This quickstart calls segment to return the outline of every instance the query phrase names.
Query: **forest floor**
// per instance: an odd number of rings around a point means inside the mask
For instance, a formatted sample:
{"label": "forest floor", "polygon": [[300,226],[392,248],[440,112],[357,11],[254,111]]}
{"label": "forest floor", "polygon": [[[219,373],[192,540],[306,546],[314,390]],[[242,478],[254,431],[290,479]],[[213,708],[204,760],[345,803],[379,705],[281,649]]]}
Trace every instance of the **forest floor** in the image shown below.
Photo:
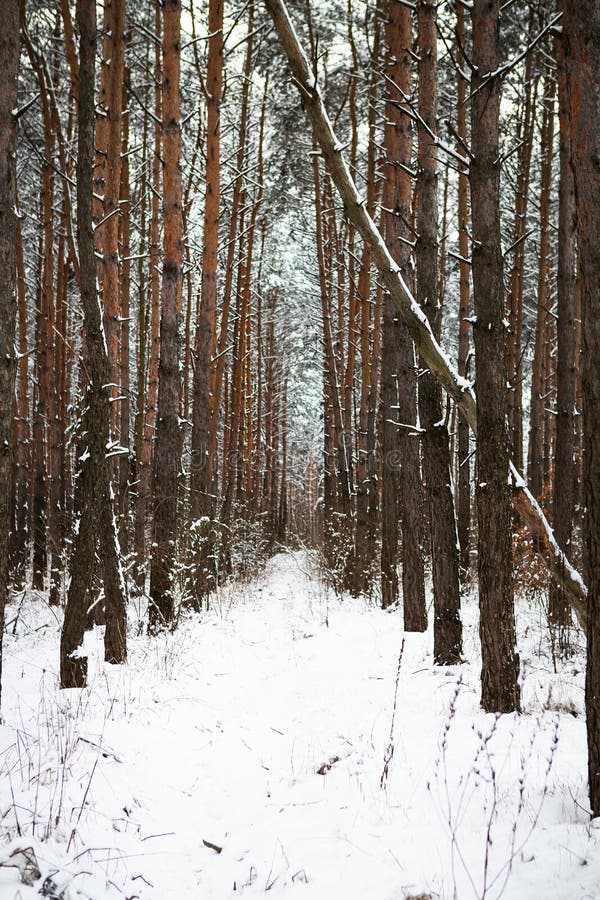
{"label": "forest floor", "polygon": [[424,894],[436,898],[600,898],[600,820],[588,821],[582,648],[555,667],[540,605],[520,601],[517,608],[524,714],[495,717],[480,711],[476,600],[464,600],[465,664],[446,669],[432,665],[432,635],[403,634],[401,611],[383,612],[371,601],[340,600],[322,584],[307,553],[283,553],[270,560],[258,580],[223,587],[208,613],[185,615],[176,633],[148,639],[132,615],[129,664],[119,668],[102,663],[102,629],[87,634],[91,684],[81,691],[57,690],[59,615],[33,594],[7,610],[3,707],[5,722],[0,728],[0,900],[37,897],[178,900],[268,896],[312,900],[399,900]]}

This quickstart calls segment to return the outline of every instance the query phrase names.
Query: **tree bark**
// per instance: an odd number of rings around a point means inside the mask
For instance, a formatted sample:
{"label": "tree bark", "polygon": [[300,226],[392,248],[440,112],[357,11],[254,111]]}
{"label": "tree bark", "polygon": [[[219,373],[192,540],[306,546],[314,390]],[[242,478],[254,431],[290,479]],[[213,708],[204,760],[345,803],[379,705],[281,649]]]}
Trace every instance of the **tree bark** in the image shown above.
{"label": "tree bark", "polygon": [[470,172],[472,208],[473,251],[474,335],[478,416],[477,462],[478,565],[481,645],[482,649],[482,706],[486,711],[507,712],[520,709],[512,579],[512,525],[509,477],[509,437],[507,425],[507,372],[505,339],[503,265],[500,230],[499,183],[499,133],[500,79],[489,74],[497,70],[499,63],[499,0],[474,0],[472,11],[473,39],[472,158]]}
{"label": "tree bark", "polygon": [[30,517],[31,457],[29,389],[28,381],[27,330],[28,322],[23,241],[21,223],[17,218],[16,231],[18,334],[19,357],[18,366],[17,411],[17,444],[14,451],[15,489],[14,527],[11,539],[11,568],[16,585],[23,585],[25,581],[29,546],[31,515]]}
{"label": "tree bark", "polygon": [[16,197],[17,118],[14,111],[18,108],[17,93],[20,49],[19,28],[19,0],[6,0],[0,7],[0,57],[2,64],[0,71],[0,687],[1,691],[2,643],[4,628],[4,614],[9,588],[9,538],[12,521],[12,472],[14,447],[13,410],[16,366],[15,343],[16,299],[16,252],[17,230]]}
{"label": "tree bark", "polygon": [[[248,131],[249,103],[253,55],[253,37],[254,3],[249,3],[248,24],[238,134],[238,144],[236,156],[236,175],[233,188],[227,248],[220,327],[216,350],[213,345],[210,379],[210,423],[207,459],[211,489],[216,494],[218,481],[217,470],[217,449],[225,369],[235,262],[235,254],[238,243],[238,236],[243,230],[240,226],[240,216],[243,212],[242,200],[245,188],[243,174],[245,162]],[[226,429],[223,445],[223,455],[226,455],[228,433]],[[228,416],[224,416],[224,421],[228,422]],[[223,459],[223,469],[227,468]]]}
{"label": "tree bark", "polygon": [[212,358],[216,344],[217,286],[220,195],[220,126],[223,83],[223,0],[210,0],[208,26],[209,39],[206,84],[207,105],[206,168],[206,194],[204,216],[204,236],[200,309],[198,320],[198,337],[194,378],[191,472],[191,512],[194,520],[202,516],[213,517],[215,504],[212,475],[213,465],[209,459],[211,380]]}
{"label": "tree bark", "polygon": [[[360,342],[361,364],[360,399],[357,426],[357,449],[355,495],[356,511],[353,557],[350,575],[355,594],[369,594],[372,589],[374,575],[373,562],[375,558],[376,522],[372,515],[372,467],[369,449],[369,427],[370,405],[375,401],[371,383],[376,379],[376,360],[372,354],[371,341],[373,312],[370,245],[364,242],[357,288],[357,299],[360,306]],[[376,13],[369,85],[367,169],[367,208],[370,216],[374,216],[377,192],[376,141],[376,118],[379,75],[380,35],[379,17]],[[348,329],[348,356],[355,341],[349,320]]]}
{"label": "tree bark", "polygon": [[[402,587],[404,622],[407,631],[424,631],[427,626],[422,540],[423,522],[423,496],[418,432],[405,427],[417,423],[417,382],[414,347],[409,335],[399,322],[391,296],[387,291],[384,300],[382,366],[383,443],[382,490],[382,554],[381,558],[382,602],[384,609],[398,599],[398,579],[397,575],[399,526],[402,534]],[[391,0],[387,8],[386,36],[388,52],[384,143],[386,152],[385,177],[383,192],[385,244],[407,280],[412,272],[411,244],[412,186],[410,174],[413,148],[412,120],[399,109],[400,98],[412,92],[412,25],[410,9]]]}
{"label": "tree bark", "polygon": [[[470,331],[468,319],[470,315],[470,267],[468,191],[468,174],[462,170],[458,176],[458,197],[459,305],[458,374],[467,379],[469,372]],[[458,540],[460,549],[460,575],[463,580],[467,579],[470,568],[471,481],[469,426],[463,415],[459,413],[457,430],[458,458],[457,495],[456,507]],[[462,153],[467,141],[467,122],[466,99],[468,83],[459,65],[457,71],[457,118],[458,152]],[[465,25],[466,13],[462,3],[456,3],[457,26],[457,42],[463,49],[465,45]]]}
{"label": "tree bark", "polygon": [[120,197],[121,218],[119,232],[119,255],[121,262],[121,277],[119,281],[120,333],[119,364],[119,445],[118,508],[120,545],[124,554],[128,554],[130,535],[130,490],[132,459],[130,448],[130,421],[131,417],[130,364],[131,262],[131,238],[132,216],[130,189],[129,148],[129,94],[130,72],[127,67],[124,73],[122,106],[124,110],[122,122],[122,155]]}
{"label": "tree bark", "polygon": [[164,247],[158,388],[158,415],[154,455],[153,486],[154,515],[150,589],[149,628],[151,632],[171,623],[174,616],[174,599],[173,572],[176,552],[177,522],[177,488],[180,454],[179,400],[180,393],[179,348],[179,323],[181,312],[182,269],[183,249],[182,226],[181,134],[180,127],[181,110],[180,97],[180,34],[181,0],[167,0],[164,6],[163,97],[162,111],[164,167],[163,200],[164,220]]}
{"label": "tree bark", "polygon": [[119,404],[116,400],[119,395],[119,351],[122,313],[119,288],[121,269],[119,254],[119,232],[122,148],[122,111],[125,64],[125,0],[104,0],[104,27],[102,75],[96,131],[96,150],[99,163],[96,178],[97,207],[99,219],[96,224],[94,235],[97,248],[101,255],[99,273],[104,313],[104,322],[110,367],[111,395],[111,437],[116,440],[120,427]]}
{"label": "tree bark", "polygon": [[[139,389],[145,387],[138,380],[138,400],[139,430],[143,430],[142,453],[136,455],[138,471],[138,489],[136,505],[135,547],[137,569],[136,580],[140,588],[144,585],[146,569],[146,523],[152,484],[153,456],[157,411],[160,315],[159,244],[159,225],[161,188],[162,132],[161,122],[162,110],[162,44],[159,39],[162,33],[162,7],[160,3],[155,4],[154,30],[157,37],[154,48],[154,140],[152,164],[151,202],[149,236],[150,320],[149,349],[147,367],[146,408],[143,416],[144,391],[140,396]],[[145,367],[146,338],[144,333],[143,348],[140,334],[140,353],[144,352]],[[145,314],[146,326],[149,315]]]}
{"label": "tree bark", "polygon": [[52,438],[55,394],[54,383],[50,376],[54,368],[54,320],[55,266],[54,225],[56,132],[55,119],[51,105],[52,87],[44,60],[35,49],[25,26],[24,13],[22,9],[22,26],[24,41],[32,67],[36,75],[42,99],[42,118],[44,141],[44,160],[42,168],[41,201],[41,256],[40,261],[38,307],[36,327],[36,396],[33,425],[34,436],[33,447],[33,567],[32,588],[44,590],[49,555],[52,566],[54,553],[54,518],[50,494],[54,494],[53,473],[49,469],[53,460]]}
{"label": "tree bark", "polygon": [[[556,539],[570,558],[571,552],[572,528],[575,504],[576,473],[574,455],[574,419],[576,374],[575,369],[575,317],[574,313],[576,234],[574,178],[571,162],[571,139],[564,42],[558,37],[555,42],[558,87],[560,140],[559,159],[560,168],[559,195],[557,300],[557,404],[556,439],[554,482],[552,514]],[[571,624],[571,612],[562,585],[553,584],[550,591],[549,604],[549,618],[552,623],[562,627]],[[558,8],[564,10],[562,1]]]}
{"label": "tree bark", "polygon": [[600,474],[600,297],[600,247],[597,240],[600,230],[600,95],[597,88],[600,83],[600,8],[594,0],[581,0],[577,3],[565,3],[564,32],[572,139],[572,156],[574,171],[580,270],[583,343],[582,354],[584,461],[584,565],[588,583],[588,640],[586,682],[586,700],[590,802],[593,815],[600,815]]}
{"label": "tree bark", "polygon": [[61,639],[60,660],[61,687],[84,687],[87,677],[87,659],[81,650],[87,618],[87,595],[91,591],[94,571],[96,540],[100,524],[100,549],[103,565],[107,615],[107,627],[105,637],[105,659],[110,662],[124,662],[126,658],[126,596],[112,506],[113,500],[110,485],[110,463],[106,455],[110,432],[109,363],[97,290],[97,270],[93,232],[93,185],[95,112],[94,99],[96,37],[96,0],[81,0],[78,12],[80,40],[80,81],[78,122],[79,126],[77,166],[77,227],[80,269],[80,283],[87,348],[88,384],[82,427],[85,448],[78,486],[80,515],[70,562],[70,582]]}
{"label": "tree bark", "polygon": [[[509,328],[507,340],[507,360],[509,384],[509,424],[513,460],[520,470],[523,465],[523,359],[522,342],[523,320],[523,299],[525,279],[526,242],[527,238],[526,230],[533,140],[533,129],[537,111],[536,107],[539,77],[539,67],[534,65],[536,61],[536,52],[530,51],[526,56],[523,77],[523,89],[525,96],[517,126],[516,142],[518,147],[514,226],[512,236],[513,252],[513,262],[509,278],[507,309]],[[530,43],[534,38],[538,20],[535,14],[534,4],[530,3],[527,39]]]}
{"label": "tree bark", "polygon": [[550,276],[550,205],[552,182],[552,169],[554,118],[555,77],[553,73],[547,76],[544,93],[541,145],[542,157],[540,199],[540,244],[538,272],[536,327],[531,387],[530,418],[528,453],[528,483],[533,494],[538,500],[542,497],[543,483],[543,468],[544,420],[546,401],[547,379],[547,320],[549,316]]}
{"label": "tree bark", "polygon": [[[422,436],[424,470],[429,507],[434,605],[434,658],[438,664],[454,664],[460,660],[462,651],[462,625],[460,617],[460,599],[457,540],[448,432],[443,410],[441,387],[433,372],[425,369],[419,380],[419,413]],[[415,201],[415,214],[417,235],[415,248],[417,299],[426,316],[433,334],[439,341],[441,329],[441,305],[438,293],[438,223],[437,156],[435,142],[431,135],[437,130],[437,60],[436,3],[429,0],[417,0],[419,109],[422,122],[418,122],[418,170]]]}

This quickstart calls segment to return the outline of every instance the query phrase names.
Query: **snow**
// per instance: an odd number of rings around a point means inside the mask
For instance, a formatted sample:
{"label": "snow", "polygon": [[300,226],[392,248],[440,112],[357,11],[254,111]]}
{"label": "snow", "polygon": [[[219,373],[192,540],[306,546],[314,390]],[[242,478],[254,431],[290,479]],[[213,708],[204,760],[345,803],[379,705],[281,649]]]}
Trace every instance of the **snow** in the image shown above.
{"label": "snow", "polygon": [[19,882],[19,867],[0,867],[0,900],[39,897],[44,878],[52,880],[46,896],[172,900],[270,896],[322,900],[396,900],[425,893],[438,898],[579,898],[600,896],[599,830],[587,814],[583,647],[555,670],[540,605],[517,603],[524,714],[496,717],[480,711],[476,601],[464,600],[465,664],[445,669],[432,665],[432,634],[403,634],[401,610],[385,613],[368,600],[339,600],[324,586],[308,553],[285,553],[271,559],[258,580],[223,586],[207,614],[185,614],[177,632],[150,639],[143,631],[144,603],[133,598],[127,667],[104,664],[101,628],[86,634],[91,682],[86,690],[57,690],[60,614],[32,595],[20,606],[8,606],[3,687],[4,724],[0,728],[0,860],[18,865],[32,885]]}

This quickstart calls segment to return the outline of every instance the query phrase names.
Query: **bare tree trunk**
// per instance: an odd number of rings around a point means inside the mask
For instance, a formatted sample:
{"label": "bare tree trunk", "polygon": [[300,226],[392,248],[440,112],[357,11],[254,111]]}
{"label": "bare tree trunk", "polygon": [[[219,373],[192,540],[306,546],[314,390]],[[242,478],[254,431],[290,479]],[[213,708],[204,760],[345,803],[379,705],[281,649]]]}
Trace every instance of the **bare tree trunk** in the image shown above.
{"label": "bare tree trunk", "polygon": [[[468,378],[470,335],[468,319],[470,315],[470,268],[468,190],[468,174],[461,171],[458,176],[458,195],[459,303],[458,372],[461,377]],[[460,575],[464,581],[468,576],[470,565],[471,481],[469,426],[464,416],[459,413],[457,430],[458,458],[457,497],[456,506],[458,539],[460,550]],[[458,142],[457,151],[462,154],[467,141],[467,123],[466,98],[468,83],[460,66],[457,66],[457,128]],[[466,10],[459,2],[456,6],[457,26],[457,42],[463,49],[465,45],[465,28]]]}
{"label": "bare tree trunk", "polygon": [[[249,3],[247,36],[242,88],[236,159],[236,174],[232,197],[222,302],[221,321],[217,346],[211,350],[210,411],[210,424],[207,460],[211,490],[216,493],[218,480],[217,473],[217,450],[226,356],[235,264],[235,253],[238,242],[238,234],[244,230],[240,225],[240,217],[243,212],[242,199],[245,191],[243,173],[245,162],[248,131],[249,101],[254,48],[253,37],[254,3]],[[228,417],[224,416],[224,421],[228,422]],[[224,440],[224,455],[226,445]]]}
{"label": "bare tree trunk", "polygon": [[[157,39],[154,49],[154,140],[152,164],[152,180],[149,237],[150,314],[145,418],[143,414],[144,392],[139,390],[145,386],[138,379],[138,432],[143,429],[142,451],[141,456],[137,452],[138,480],[136,508],[135,545],[138,587],[143,586],[145,576],[146,552],[146,523],[152,483],[153,454],[156,424],[158,385],[160,310],[159,255],[159,226],[161,183],[162,136],[161,118],[162,114],[162,43]],[[162,6],[156,2],[154,25],[155,34],[159,39],[162,32]],[[146,339],[144,329],[144,340],[140,337],[140,354],[144,352],[145,367]],[[146,329],[148,316],[144,314]]]}
{"label": "bare tree trunk", "polygon": [[571,146],[575,178],[578,242],[580,266],[583,343],[582,356],[584,439],[584,500],[586,511],[584,522],[584,562],[588,585],[588,639],[586,685],[589,790],[592,815],[600,815],[600,648],[598,644],[600,636],[600,353],[600,254],[598,242],[600,231],[600,96],[597,89],[600,79],[600,8],[594,0],[581,0],[577,3],[565,3],[564,30],[572,140]]}
{"label": "bare tree trunk", "polygon": [[478,563],[481,644],[482,648],[482,706],[486,711],[505,712],[519,709],[519,661],[516,648],[512,577],[512,523],[509,478],[509,438],[507,424],[507,372],[505,339],[503,266],[500,229],[499,186],[499,131],[500,79],[489,75],[497,70],[499,62],[499,0],[475,0],[472,9],[473,39],[472,159],[470,172],[473,243],[474,334],[478,415],[477,465]]}
{"label": "bare tree trunk", "polygon": [[55,302],[52,327],[54,332],[51,358],[48,363],[52,365],[53,379],[51,398],[51,412],[48,430],[48,469],[50,478],[48,543],[51,551],[50,562],[50,581],[49,604],[57,607],[61,601],[61,591],[64,560],[63,556],[65,537],[64,446],[65,438],[64,421],[61,415],[65,376],[64,341],[64,327],[61,320],[65,319],[68,264],[65,258],[68,210],[65,196],[63,195],[56,265],[57,272]]}
{"label": "bare tree trunk", "polygon": [[123,107],[126,112],[123,116],[122,135],[122,155],[120,197],[120,206],[122,217],[120,222],[119,251],[121,261],[121,277],[119,282],[120,334],[119,363],[119,443],[120,447],[118,487],[119,536],[122,551],[127,554],[129,549],[130,533],[130,481],[132,459],[130,449],[130,415],[131,411],[130,388],[130,336],[131,238],[132,216],[130,190],[129,155],[129,111],[128,107],[130,71],[125,68],[123,87]]}
{"label": "bare tree trunk", "polygon": [[[525,255],[527,235],[526,230],[534,127],[539,77],[539,67],[534,65],[536,61],[536,53],[532,50],[526,55],[523,78],[524,101],[520,102],[522,110],[517,125],[517,169],[514,226],[512,237],[513,251],[513,262],[509,278],[507,313],[509,328],[507,339],[507,361],[509,384],[509,423],[513,460],[520,471],[523,464],[523,357],[522,342],[523,320],[523,299],[525,279]],[[533,41],[538,22],[535,13],[534,3],[530,3],[527,40]]]}
{"label": "bare tree trunk", "polygon": [[[423,509],[419,438],[406,427],[417,423],[417,385],[414,348],[410,337],[399,322],[391,296],[385,293],[383,318],[382,400],[383,408],[382,529],[382,599],[384,607],[394,602],[398,594],[397,571],[398,520],[402,529],[402,586],[405,629],[422,632],[427,626],[422,545]],[[409,226],[412,194],[410,173],[413,141],[411,122],[398,108],[398,90],[407,95],[411,93],[412,71],[412,29],[410,8],[392,1],[388,3],[388,18],[386,23],[388,92],[385,135],[386,159],[383,201],[386,245],[404,275],[408,277],[411,261]]]}
{"label": "bare tree trunk", "polygon": [[[576,224],[575,215],[574,177],[571,162],[571,137],[564,42],[558,37],[555,42],[557,65],[559,106],[560,156],[557,302],[557,412],[555,466],[552,515],[556,539],[567,555],[571,555],[572,526],[575,507],[574,410],[575,406],[575,325],[574,316]],[[558,584],[552,584],[549,600],[549,616],[552,623],[562,627],[571,623],[571,612],[563,588]],[[559,9],[564,8],[564,2],[559,2]]]}
{"label": "bare tree trunk", "polygon": [[204,215],[204,242],[202,260],[201,302],[198,320],[198,338],[194,379],[191,472],[191,510],[193,519],[213,516],[215,505],[212,474],[213,462],[208,458],[209,448],[211,404],[210,398],[212,358],[216,344],[217,285],[221,163],[220,156],[221,103],[223,84],[223,0],[210,0],[208,30],[209,36],[206,84],[207,106],[206,171],[206,195]]}
{"label": "bare tree trunk", "polygon": [[16,185],[17,119],[14,111],[18,108],[17,92],[20,48],[19,29],[19,0],[6,0],[0,7],[0,57],[2,64],[0,71],[0,691],[1,687],[2,643],[4,628],[4,614],[9,585],[9,538],[12,520],[13,412],[16,364],[15,346],[16,296],[16,223]]}
{"label": "bare tree trunk", "polygon": [[535,341],[531,388],[530,419],[528,457],[528,482],[533,495],[539,499],[542,495],[543,477],[544,415],[547,374],[547,355],[546,336],[549,313],[550,277],[550,199],[552,183],[552,164],[553,146],[555,78],[553,73],[547,75],[544,93],[541,143],[542,149],[541,191],[540,202],[540,243]]}
{"label": "bare tree trunk", "polygon": [[171,623],[174,615],[173,573],[177,532],[177,488],[180,453],[179,402],[181,378],[179,368],[179,323],[181,311],[182,264],[183,257],[181,156],[180,41],[181,0],[167,0],[164,6],[163,104],[162,110],[164,166],[163,204],[164,216],[164,248],[158,396],[158,415],[154,456],[153,481],[153,549],[151,562],[149,628],[151,632]]}
{"label": "bare tree trunk", "polygon": [[31,470],[29,387],[28,383],[27,326],[27,311],[24,256],[22,232],[20,220],[16,222],[16,248],[18,315],[18,341],[19,353],[18,370],[17,413],[18,431],[14,462],[15,476],[15,493],[14,530],[11,540],[11,566],[16,583],[20,585],[24,583],[28,556],[31,520],[29,503]]}
{"label": "bare tree trunk", "polygon": [[[434,658],[438,664],[453,664],[460,660],[462,649],[462,625],[460,617],[460,599],[457,540],[448,431],[442,407],[442,391],[434,373],[425,371],[419,379],[419,412],[422,435],[424,469],[429,505],[434,603]],[[439,341],[441,329],[441,305],[438,293],[437,149],[431,134],[437,130],[437,60],[436,3],[431,0],[417,0],[419,59],[418,67],[419,85],[419,108],[423,123],[418,123],[418,173],[415,198],[417,299],[426,315],[433,333]]]}
{"label": "bare tree trunk", "polygon": [[[356,518],[354,539],[353,558],[349,575],[355,594],[371,592],[375,573],[373,565],[376,558],[375,547],[377,524],[373,514],[373,492],[372,488],[373,468],[369,445],[370,427],[371,408],[375,401],[375,394],[372,388],[377,376],[375,358],[372,353],[371,338],[373,331],[374,305],[372,301],[371,255],[369,245],[364,242],[358,281],[357,298],[360,308],[360,342],[361,364],[360,399],[357,425],[356,493]],[[379,88],[380,53],[381,37],[378,11],[375,16],[372,52],[370,61],[371,71],[369,81],[367,172],[367,206],[369,215],[374,216],[377,192],[376,142],[377,96]],[[348,330],[348,357],[357,339],[352,332],[352,321],[349,317]]]}
{"label": "bare tree trunk", "polygon": [[124,662],[126,658],[126,596],[112,506],[113,499],[110,484],[110,463],[106,455],[110,432],[109,362],[103,328],[102,313],[97,294],[97,270],[93,232],[93,206],[95,49],[97,29],[95,0],[81,0],[78,12],[80,40],[80,75],[77,174],[77,224],[80,270],[81,301],[83,306],[89,376],[83,424],[85,450],[78,486],[81,513],[70,563],[70,582],[61,639],[60,663],[62,688],[84,687],[87,676],[87,659],[80,651],[87,620],[87,596],[91,589],[94,571],[96,539],[99,533],[106,596],[107,626],[105,638],[105,659],[110,662]]}
{"label": "bare tree trunk", "polygon": [[52,88],[44,61],[34,48],[24,23],[24,13],[22,9],[24,42],[39,85],[42,101],[42,116],[44,139],[44,160],[42,168],[41,203],[41,215],[42,225],[38,317],[36,325],[36,399],[33,424],[34,428],[33,461],[34,472],[33,493],[33,570],[32,587],[43,591],[49,555],[52,563],[54,528],[52,504],[48,495],[52,492],[52,473],[48,469],[52,459],[51,436],[54,408],[54,384],[50,376],[53,370],[54,354],[54,218],[55,180],[54,161],[56,146],[56,130],[50,102]]}
{"label": "bare tree trunk", "polygon": [[97,208],[100,219],[96,222],[94,235],[97,248],[101,255],[99,272],[104,312],[104,322],[110,367],[111,395],[111,438],[116,438],[119,430],[119,403],[115,402],[119,394],[119,349],[121,325],[121,316],[119,283],[120,277],[120,263],[118,250],[120,207],[122,135],[122,112],[125,53],[125,0],[104,0],[103,57],[99,115],[96,130],[96,150],[99,162],[96,178]]}

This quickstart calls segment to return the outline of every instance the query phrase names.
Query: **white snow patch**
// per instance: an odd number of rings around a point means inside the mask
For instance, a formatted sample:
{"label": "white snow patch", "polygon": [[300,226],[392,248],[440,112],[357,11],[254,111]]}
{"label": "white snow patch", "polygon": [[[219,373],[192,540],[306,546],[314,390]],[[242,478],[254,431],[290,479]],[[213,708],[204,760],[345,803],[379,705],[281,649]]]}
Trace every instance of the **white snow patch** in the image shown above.
{"label": "white snow patch", "polygon": [[[445,669],[432,665],[432,634],[403,634],[401,609],[385,613],[368,601],[338,600],[313,574],[307,554],[283,554],[270,561],[258,583],[229,585],[220,591],[207,614],[184,616],[178,632],[149,639],[132,621],[127,666],[104,664],[101,628],[86,634],[90,687],[79,691],[58,690],[59,614],[33,597],[8,608],[3,687],[4,724],[0,725],[0,900],[39,897],[44,878],[51,877],[66,900],[136,897],[142,900],[222,899],[240,896],[336,900],[391,900],[426,892],[438,898],[566,898],[597,896],[600,873],[598,830],[587,817],[583,650],[555,671],[540,608],[518,603],[518,617],[524,714],[497,718],[480,711],[476,600],[468,597],[463,608],[465,664]],[[2,866],[10,852],[20,861],[28,847],[33,849],[41,877],[29,886],[19,882],[19,867]],[[404,636],[394,732],[390,735],[399,650]]]}

